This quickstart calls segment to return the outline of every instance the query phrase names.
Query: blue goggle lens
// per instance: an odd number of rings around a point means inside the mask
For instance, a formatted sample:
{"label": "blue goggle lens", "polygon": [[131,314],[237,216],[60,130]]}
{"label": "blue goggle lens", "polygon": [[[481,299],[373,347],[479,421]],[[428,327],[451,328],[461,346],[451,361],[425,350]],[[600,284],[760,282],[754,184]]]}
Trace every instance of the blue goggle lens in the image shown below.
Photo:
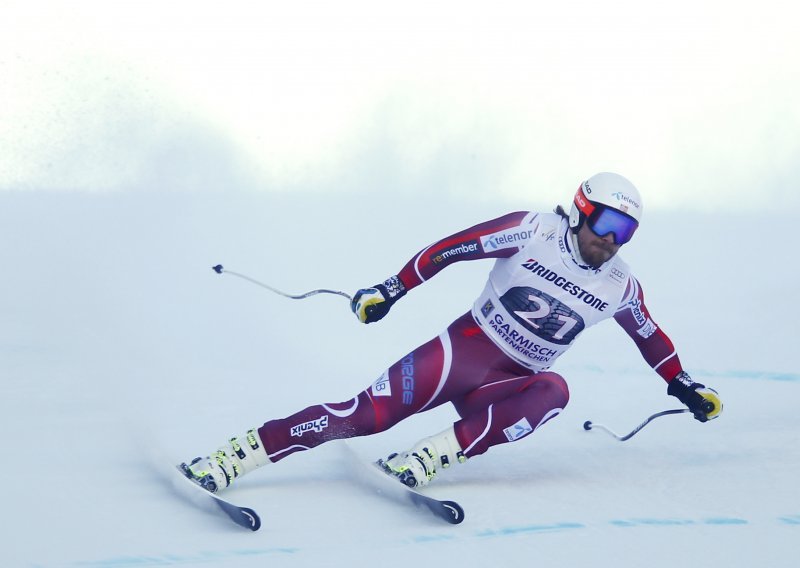
{"label": "blue goggle lens", "polygon": [[594,211],[590,214],[587,220],[590,229],[597,235],[601,237],[606,235],[612,233],[616,244],[621,245],[630,241],[634,233],[638,227],[638,222],[628,215],[617,210],[601,206],[596,206]]}

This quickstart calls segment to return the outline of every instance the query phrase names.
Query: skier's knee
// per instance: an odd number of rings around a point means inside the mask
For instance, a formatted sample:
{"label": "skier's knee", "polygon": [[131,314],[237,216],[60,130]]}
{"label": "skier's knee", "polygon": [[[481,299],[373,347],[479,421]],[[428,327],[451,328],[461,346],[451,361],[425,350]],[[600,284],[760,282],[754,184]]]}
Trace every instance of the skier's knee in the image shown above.
{"label": "skier's knee", "polygon": [[564,378],[559,374],[552,372],[546,372],[540,374],[534,387],[550,400],[553,408],[565,408],[569,400],[569,388]]}

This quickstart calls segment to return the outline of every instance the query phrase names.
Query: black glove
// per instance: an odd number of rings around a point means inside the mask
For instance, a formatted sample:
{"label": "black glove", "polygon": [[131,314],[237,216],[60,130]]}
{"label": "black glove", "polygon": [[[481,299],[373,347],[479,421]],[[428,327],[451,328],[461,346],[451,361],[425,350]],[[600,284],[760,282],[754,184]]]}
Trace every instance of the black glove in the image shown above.
{"label": "black glove", "polygon": [[668,394],[674,396],[687,406],[697,420],[704,422],[718,417],[722,410],[723,406],[717,392],[713,389],[707,388],[702,384],[693,382],[690,376],[683,370],[671,380],[668,386]]}
{"label": "black glove", "polygon": [[407,293],[407,291],[401,280],[397,276],[393,276],[382,283],[369,288],[361,289],[356,292],[351,302],[351,309],[362,323],[371,323],[382,319],[389,311],[393,304]]}

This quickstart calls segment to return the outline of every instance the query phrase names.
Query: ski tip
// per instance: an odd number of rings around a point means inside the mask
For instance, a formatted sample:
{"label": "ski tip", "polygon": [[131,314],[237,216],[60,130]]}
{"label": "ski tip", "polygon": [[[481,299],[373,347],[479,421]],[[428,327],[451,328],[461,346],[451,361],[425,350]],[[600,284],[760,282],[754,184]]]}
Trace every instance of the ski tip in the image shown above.
{"label": "ski tip", "polygon": [[464,519],[464,511],[462,507],[457,503],[453,501],[442,501],[442,508],[446,511],[448,516],[446,520],[452,524],[460,524]]}
{"label": "ski tip", "polygon": [[261,520],[258,514],[252,508],[238,506],[224,500],[213,494],[209,494],[214,498],[215,502],[224,513],[234,522],[238,525],[252,531],[257,531],[261,526]]}
{"label": "ski tip", "polygon": [[243,526],[253,531],[259,530],[261,526],[261,521],[259,515],[252,509],[244,507],[240,507],[240,513],[241,517],[244,523],[239,523]]}

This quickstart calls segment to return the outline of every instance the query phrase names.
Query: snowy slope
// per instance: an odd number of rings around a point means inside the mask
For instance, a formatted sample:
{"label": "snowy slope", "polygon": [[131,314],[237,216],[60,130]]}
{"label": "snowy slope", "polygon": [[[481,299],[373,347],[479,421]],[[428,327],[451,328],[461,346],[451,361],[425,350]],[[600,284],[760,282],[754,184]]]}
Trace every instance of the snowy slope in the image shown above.
{"label": "snowy slope", "polygon": [[[359,566],[378,561],[382,567],[437,564],[460,566],[672,566],[684,564],[794,567],[800,533],[799,375],[794,364],[797,268],[786,263],[790,228],[759,219],[652,213],[624,254],[645,288],[654,317],[674,339],[691,374],[720,392],[726,407],[721,419],[703,426],[685,415],[661,417],[625,444],[580,426],[588,418],[625,432],[653,412],[678,405],[612,321],[589,331],[557,367],[569,381],[572,397],[564,414],[531,437],[451,469],[429,492],[462,502],[468,516],[462,525],[446,526],[420,512],[395,506],[349,481],[342,446],[334,442],[248,476],[228,496],[261,512],[265,526],[257,533],[246,532],[177,498],[150,458],[155,454],[171,464],[209,451],[229,436],[315,402],[345,400],[374,380],[390,362],[434,335],[467,308],[483,284],[489,261],[457,264],[404,299],[384,322],[366,327],[356,323],[344,299],[328,295],[295,303],[209,269],[218,262],[294,293],[322,286],[348,291],[383,280],[432,239],[511,209],[441,202],[419,211],[409,201],[393,212],[371,211],[359,200],[296,199],[254,194],[0,194],[0,227],[4,277],[0,283],[0,436],[4,450],[5,514],[0,536],[4,566]],[[443,407],[404,422],[389,432],[349,443],[366,461],[405,447],[454,420],[453,409]]]}

